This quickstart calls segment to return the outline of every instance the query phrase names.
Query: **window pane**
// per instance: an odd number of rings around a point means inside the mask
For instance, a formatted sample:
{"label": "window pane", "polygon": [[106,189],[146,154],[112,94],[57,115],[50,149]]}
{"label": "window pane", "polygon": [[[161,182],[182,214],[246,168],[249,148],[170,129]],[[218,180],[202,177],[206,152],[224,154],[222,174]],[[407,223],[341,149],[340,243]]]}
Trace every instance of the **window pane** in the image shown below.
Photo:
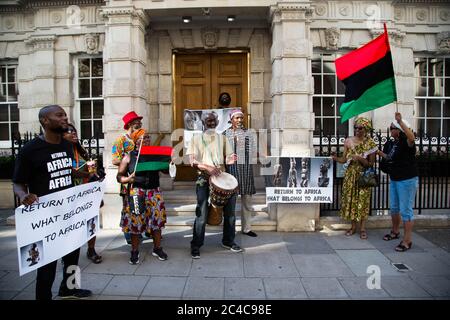
{"label": "window pane", "polygon": [[13,83],[17,80],[14,79],[16,79],[15,74],[16,68],[8,68],[8,82]]}
{"label": "window pane", "polygon": [[321,73],[320,60],[316,60],[312,61],[312,74],[319,74]]}
{"label": "window pane", "polygon": [[[445,91],[444,95],[447,97],[450,97],[450,78],[445,78]],[[449,66],[450,68],[450,65]]]}
{"label": "window pane", "polygon": [[79,62],[79,77],[88,77],[90,76],[90,72],[89,61],[91,59],[80,59]]}
{"label": "window pane", "polygon": [[6,67],[1,67],[1,77],[0,82],[2,83],[6,82]]}
{"label": "window pane", "polygon": [[446,58],[445,61],[445,76],[450,76],[450,58]]}
{"label": "window pane", "polygon": [[335,94],[335,76],[333,75],[324,75],[323,78],[323,93],[326,94]]}
{"label": "window pane", "polygon": [[436,59],[433,59],[433,72],[436,77],[442,77],[443,75],[443,60],[440,58]]}
{"label": "window pane", "polygon": [[341,123],[341,118],[337,118],[336,121],[337,125],[337,129],[339,136],[348,136],[348,124],[349,122],[347,121],[343,123]]}
{"label": "window pane", "polygon": [[443,117],[450,117],[450,99],[446,99],[445,101],[444,99],[443,113]]}
{"label": "window pane", "polygon": [[439,96],[439,89],[436,87],[437,83],[436,78],[428,78],[428,96]]}
{"label": "window pane", "polygon": [[17,84],[9,84],[8,87],[8,101],[17,101]]}
{"label": "window pane", "polygon": [[103,100],[93,100],[93,118],[96,119],[101,119],[104,113],[103,104]]}
{"label": "window pane", "polygon": [[325,118],[323,120],[323,134],[326,135],[334,135],[335,133],[335,119]]}
{"label": "window pane", "polygon": [[98,120],[94,121],[94,137],[97,137],[97,133],[99,137],[101,140],[103,137],[102,126],[102,122],[101,120]]}
{"label": "window pane", "polygon": [[102,79],[92,79],[92,97],[101,97],[102,95]]}
{"label": "window pane", "polygon": [[427,99],[427,117],[441,117],[441,100],[433,100],[429,99],[428,101]]}
{"label": "window pane", "polygon": [[0,140],[9,140],[9,128],[8,124],[0,123]]}
{"label": "window pane", "polygon": [[0,121],[9,121],[8,110],[8,105],[0,105]]}
{"label": "window pane", "polygon": [[433,120],[427,119],[427,134],[432,136],[435,137],[440,136],[440,120]]}
{"label": "window pane", "polygon": [[320,136],[321,126],[321,118],[316,116],[315,119],[315,127],[314,132],[313,134],[317,136]]}
{"label": "window pane", "polygon": [[91,107],[91,101],[80,101],[80,118],[83,119],[90,119],[92,118]]}
{"label": "window pane", "polygon": [[315,113],[315,117],[320,117],[322,115],[321,112],[321,98],[319,97],[313,97],[313,112]]}
{"label": "window pane", "polygon": [[450,135],[450,119],[444,119],[443,121],[442,132],[442,136],[449,137]]}
{"label": "window pane", "polygon": [[319,75],[315,75],[313,76],[314,78],[314,93],[316,94],[320,94],[321,92],[321,76]]}
{"label": "window pane", "polygon": [[79,80],[79,97],[81,98],[85,98],[90,97],[90,88],[89,90],[90,81],[89,79],[85,79],[83,80]]}
{"label": "window pane", "polygon": [[335,99],[330,97],[326,97],[328,98],[323,98],[323,115],[326,116],[334,116],[335,114]]}
{"label": "window pane", "polygon": [[92,77],[102,77],[103,75],[103,62],[102,58],[98,58],[96,59],[92,59]]}
{"label": "window pane", "polygon": [[11,121],[19,121],[19,114],[18,105],[16,104],[10,104],[10,113]]}
{"label": "window pane", "polygon": [[330,73],[334,74],[335,72],[335,66],[334,61],[324,61],[323,66],[323,73]]}
{"label": "window pane", "polygon": [[6,84],[2,84],[0,90],[1,90],[0,95],[0,101],[3,102],[7,101],[6,92]]}
{"label": "window pane", "polygon": [[426,96],[426,87],[427,83],[426,78],[417,78],[417,85],[416,92],[416,96]]}
{"label": "window pane", "polygon": [[81,121],[81,139],[90,139],[92,136],[91,125],[91,121]]}
{"label": "window pane", "polygon": [[20,137],[19,132],[19,127],[18,123],[11,123],[11,129],[12,137],[15,137],[13,138],[18,139]]}
{"label": "window pane", "polygon": [[343,82],[341,80],[337,79],[337,93],[340,94],[345,94],[345,86]]}
{"label": "window pane", "polygon": [[416,99],[416,111],[418,115],[418,117],[424,117],[425,115],[425,110],[426,100],[424,99]]}
{"label": "window pane", "polygon": [[422,76],[426,76],[426,69],[427,71],[426,64],[427,59],[420,58],[415,64],[415,71],[416,77]]}
{"label": "window pane", "polygon": [[426,133],[424,132],[426,132],[425,127],[425,120],[423,119],[418,119],[418,132]]}

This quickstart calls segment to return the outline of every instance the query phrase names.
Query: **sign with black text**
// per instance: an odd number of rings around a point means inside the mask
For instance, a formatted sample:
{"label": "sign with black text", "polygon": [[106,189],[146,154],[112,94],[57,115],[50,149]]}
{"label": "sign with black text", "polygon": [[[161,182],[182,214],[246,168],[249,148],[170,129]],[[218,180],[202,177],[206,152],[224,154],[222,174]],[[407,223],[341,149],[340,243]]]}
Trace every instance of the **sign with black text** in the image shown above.
{"label": "sign with black text", "polygon": [[99,227],[99,210],[104,191],[104,183],[98,181],[77,186],[40,197],[38,201],[29,206],[23,205],[15,209],[15,216],[20,276],[58,259],[80,247],[90,239],[95,236]]}
{"label": "sign with black text", "polygon": [[333,200],[333,164],[331,158],[325,157],[304,157],[300,158],[290,157],[279,157],[272,160],[273,167],[272,186],[266,188],[266,203],[331,203]]}

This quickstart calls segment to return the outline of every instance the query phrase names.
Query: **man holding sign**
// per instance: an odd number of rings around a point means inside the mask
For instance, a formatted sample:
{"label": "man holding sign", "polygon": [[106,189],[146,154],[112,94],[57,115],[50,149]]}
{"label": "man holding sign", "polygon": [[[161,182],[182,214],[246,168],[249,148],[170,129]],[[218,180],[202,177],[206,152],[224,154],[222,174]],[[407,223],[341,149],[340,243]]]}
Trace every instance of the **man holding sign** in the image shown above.
{"label": "man holding sign", "polygon": [[[71,144],[62,138],[62,134],[68,127],[68,119],[65,110],[57,105],[49,105],[39,110],[39,120],[44,130],[44,134],[28,142],[21,150],[16,160],[13,179],[14,185],[14,192],[23,205],[29,206],[38,201],[40,197],[73,187],[72,172],[72,160],[73,154]],[[36,290],[36,300],[52,300],[52,294],[51,288],[56,275],[57,259],[37,269]],[[68,289],[67,284],[70,275],[67,271],[68,267],[78,265],[79,253],[79,248],[63,257],[64,272],[58,295],[63,298],[83,298],[92,295],[91,290],[75,289]]]}

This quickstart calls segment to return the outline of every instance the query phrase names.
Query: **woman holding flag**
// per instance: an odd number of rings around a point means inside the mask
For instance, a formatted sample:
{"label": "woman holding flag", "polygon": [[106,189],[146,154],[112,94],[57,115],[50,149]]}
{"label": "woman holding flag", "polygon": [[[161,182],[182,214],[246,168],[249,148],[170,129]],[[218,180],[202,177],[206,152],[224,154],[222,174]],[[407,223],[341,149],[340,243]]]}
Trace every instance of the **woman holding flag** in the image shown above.
{"label": "woman holding flag", "polygon": [[147,230],[152,232],[154,248],[151,254],[162,261],[167,260],[168,256],[163,250],[161,246],[161,229],[165,226],[166,220],[165,206],[160,188],[159,175],[159,171],[168,172],[168,166],[170,161],[171,147],[150,147],[150,134],[143,129],[139,129],[132,133],[131,137],[135,143],[135,150],[125,156],[120,163],[116,180],[120,183],[129,185],[129,197],[128,206],[123,210],[120,224],[124,232],[131,232],[132,249],[129,263],[134,265],[139,263],[139,235]]}
{"label": "woman holding flag", "polygon": [[334,153],[332,156],[333,160],[343,164],[346,168],[343,182],[342,193],[342,205],[340,215],[344,220],[351,220],[352,226],[346,233],[347,237],[353,235],[356,231],[357,223],[360,222],[360,239],[367,239],[367,235],[365,223],[370,212],[370,199],[371,191],[370,187],[364,187],[358,186],[358,180],[364,170],[369,167],[373,166],[375,159],[375,152],[378,150],[374,141],[369,135],[372,128],[370,120],[366,118],[360,117],[355,120],[354,124],[355,136],[347,138],[344,143],[344,152],[343,157],[337,157]]}

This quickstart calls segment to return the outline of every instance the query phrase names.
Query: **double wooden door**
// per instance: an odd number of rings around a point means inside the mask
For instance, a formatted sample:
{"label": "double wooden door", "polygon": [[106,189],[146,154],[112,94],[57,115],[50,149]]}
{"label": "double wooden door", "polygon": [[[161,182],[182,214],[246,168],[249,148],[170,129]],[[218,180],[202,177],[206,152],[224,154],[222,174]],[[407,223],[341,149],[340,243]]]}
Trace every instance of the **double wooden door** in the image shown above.
{"label": "double wooden door", "polygon": [[[184,109],[191,109],[197,110],[202,109],[214,109],[219,107],[218,99],[221,92],[228,92],[231,97],[231,103],[229,107],[240,107],[247,115],[248,87],[248,71],[247,53],[206,53],[204,54],[177,54],[175,57],[175,115],[174,120],[175,128],[184,128]],[[180,165],[177,169],[177,175],[176,180],[187,181],[195,179],[195,171],[188,166]]]}

